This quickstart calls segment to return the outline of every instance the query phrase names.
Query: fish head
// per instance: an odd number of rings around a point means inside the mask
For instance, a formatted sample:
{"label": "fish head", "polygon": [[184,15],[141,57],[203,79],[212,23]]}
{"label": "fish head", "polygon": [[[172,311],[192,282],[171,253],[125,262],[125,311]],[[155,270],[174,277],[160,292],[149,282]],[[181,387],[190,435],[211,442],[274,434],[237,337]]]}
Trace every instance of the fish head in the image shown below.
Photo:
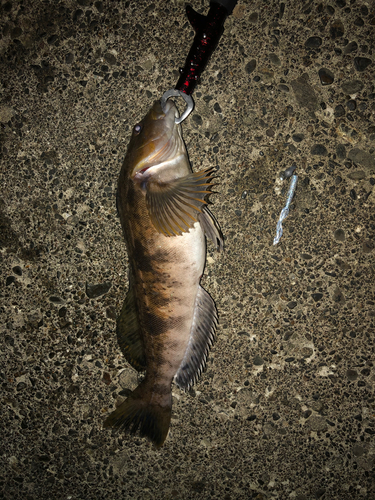
{"label": "fish head", "polygon": [[178,110],[172,100],[167,100],[164,111],[161,106],[160,101],[156,101],[145,117],[138,123],[134,127],[127,154],[128,158],[129,172],[129,177],[136,181],[143,182],[149,175],[148,170],[153,167],[163,164],[169,161],[179,154],[180,150],[184,147],[181,135],[181,126],[175,123],[175,118],[179,116]]}

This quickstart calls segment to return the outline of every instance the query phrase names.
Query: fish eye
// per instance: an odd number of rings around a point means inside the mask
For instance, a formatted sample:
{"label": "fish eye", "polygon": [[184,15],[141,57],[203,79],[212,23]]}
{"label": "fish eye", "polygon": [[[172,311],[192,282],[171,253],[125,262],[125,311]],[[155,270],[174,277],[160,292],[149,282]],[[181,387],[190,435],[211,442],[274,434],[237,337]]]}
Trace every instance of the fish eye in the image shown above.
{"label": "fish eye", "polygon": [[133,127],[135,128],[133,129],[135,134],[139,134],[141,132],[142,128],[143,127],[139,124],[137,124]]}

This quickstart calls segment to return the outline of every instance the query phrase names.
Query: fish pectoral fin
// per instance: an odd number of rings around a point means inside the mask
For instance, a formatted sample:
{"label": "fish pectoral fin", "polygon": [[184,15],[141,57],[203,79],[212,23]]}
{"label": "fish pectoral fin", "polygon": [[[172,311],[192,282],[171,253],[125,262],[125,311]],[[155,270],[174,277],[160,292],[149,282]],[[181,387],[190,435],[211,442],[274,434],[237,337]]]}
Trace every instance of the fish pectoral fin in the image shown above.
{"label": "fish pectoral fin", "polygon": [[189,343],[182,362],[174,378],[175,383],[183,390],[188,390],[199,378],[205,367],[208,354],[215,338],[215,333],[218,322],[218,317],[216,307],[214,302],[210,295],[200,285],[199,287],[195,303],[194,320]]}
{"label": "fish pectoral fin", "polygon": [[146,194],[146,200],[147,206],[151,220],[156,230],[166,236],[175,236],[189,231],[198,220],[198,214],[202,213],[203,208],[208,202],[208,197],[212,191],[212,181],[216,168],[209,168],[207,170],[190,174],[182,178],[176,179],[170,182],[162,183],[151,178],[147,183]]}
{"label": "fish pectoral fin", "polygon": [[224,238],[219,225],[216,219],[207,207],[203,207],[202,212],[198,215],[198,219],[205,234],[207,238],[211,240],[214,244],[216,246],[216,250],[220,252],[224,250]]}
{"label": "fish pectoral fin", "polygon": [[116,332],[119,345],[126,359],[132,367],[139,371],[144,371],[146,368],[146,362],[143,345],[141,340],[140,329],[137,317],[135,301],[131,277],[130,276],[129,285],[129,290],[126,297],[120,314],[117,320],[117,325]]}

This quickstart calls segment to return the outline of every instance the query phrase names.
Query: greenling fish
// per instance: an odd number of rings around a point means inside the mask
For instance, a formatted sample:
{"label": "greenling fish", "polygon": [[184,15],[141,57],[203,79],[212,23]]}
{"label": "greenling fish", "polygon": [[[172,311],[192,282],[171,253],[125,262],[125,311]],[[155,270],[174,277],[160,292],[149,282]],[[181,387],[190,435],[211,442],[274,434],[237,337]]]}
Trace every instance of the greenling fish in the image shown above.
{"label": "greenling fish", "polygon": [[138,371],[146,371],[145,377],[132,393],[104,422],[104,427],[115,427],[147,437],[158,447],[162,446],[167,436],[171,418],[172,401],[171,386],[173,380],[181,388],[186,390],[198,379],[205,366],[208,352],[213,342],[218,318],[214,301],[200,285],[206,258],[206,236],[213,241],[219,251],[223,249],[223,239],[219,226],[207,207],[215,169],[192,173],[181,132],[181,126],[174,121],[179,115],[173,102],[168,99],[163,111],[160,102],[156,102],[142,121],[135,126],[118,182],[117,204],[129,256],[129,290],[117,323],[117,335],[120,347],[127,361]]}

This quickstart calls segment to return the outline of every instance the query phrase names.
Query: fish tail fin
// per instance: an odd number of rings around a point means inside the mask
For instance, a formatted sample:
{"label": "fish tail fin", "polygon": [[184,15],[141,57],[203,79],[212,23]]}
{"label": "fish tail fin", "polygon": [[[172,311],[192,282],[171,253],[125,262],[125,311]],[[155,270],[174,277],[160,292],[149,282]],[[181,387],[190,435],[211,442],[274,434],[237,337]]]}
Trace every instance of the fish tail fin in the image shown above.
{"label": "fish tail fin", "polygon": [[123,430],[127,433],[135,434],[139,430],[140,437],[146,437],[152,441],[158,449],[163,445],[168,434],[171,419],[172,401],[171,392],[169,395],[164,394],[162,398],[152,398],[160,400],[157,402],[151,401],[150,392],[146,385],[142,382],[124,402],[113,412],[107,417],[103,424],[105,428],[113,427]]}

